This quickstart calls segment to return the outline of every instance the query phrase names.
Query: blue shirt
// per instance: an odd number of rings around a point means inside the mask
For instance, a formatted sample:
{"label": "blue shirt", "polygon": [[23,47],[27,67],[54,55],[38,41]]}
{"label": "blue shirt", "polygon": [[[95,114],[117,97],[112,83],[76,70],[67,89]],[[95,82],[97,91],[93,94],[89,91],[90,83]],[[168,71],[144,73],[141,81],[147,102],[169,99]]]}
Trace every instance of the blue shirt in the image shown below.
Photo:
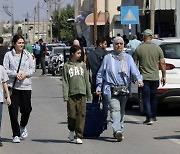
{"label": "blue shirt", "polygon": [[[97,74],[96,79],[96,83],[97,87],[96,90],[101,91],[103,91],[104,94],[111,94],[110,86],[111,84],[116,85],[124,85],[124,82],[121,74],[122,74],[120,67],[120,63],[122,62],[112,57],[113,52],[104,57],[102,64]],[[142,82],[142,78],[138,69],[135,63],[134,62],[133,58],[128,54],[126,54],[125,59],[126,57],[128,68],[128,77],[124,76],[125,81],[130,85],[131,81],[131,75],[133,75],[137,82]]]}
{"label": "blue shirt", "polygon": [[137,47],[141,44],[141,41],[140,41],[136,39],[132,40],[130,40],[130,42],[126,45],[130,47],[133,52],[134,52]]}

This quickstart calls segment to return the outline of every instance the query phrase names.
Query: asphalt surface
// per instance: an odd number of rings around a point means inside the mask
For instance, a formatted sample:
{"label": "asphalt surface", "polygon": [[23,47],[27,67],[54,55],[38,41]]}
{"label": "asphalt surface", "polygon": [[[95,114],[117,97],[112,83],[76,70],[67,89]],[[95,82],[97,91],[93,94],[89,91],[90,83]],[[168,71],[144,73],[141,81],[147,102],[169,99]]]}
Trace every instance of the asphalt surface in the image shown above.
{"label": "asphalt surface", "polygon": [[173,110],[171,115],[167,109],[168,115],[166,112],[162,112],[158,117],[158,122],[151,126],[143,125],[142,123],[145,118],[140,115],[137,108],[126,112],[125,123],[125,128],[124,135],[125,139],[121,142],[117,142],[112,136],[112,131],[111,124],[108,125],[108,129],[101,134],[100,138],[83,139],[83,145],[78,145],[74,143],[70,143],[68,140],[68,135],[66,109],[66,105],[63,101],[62,94],[62,82],[60,81],[60,77],[53,77],[50,75],[43,77],[40,75],[42,70],[37,70],[33,77],[32,105],[33,109],[31,115],[28,126],[27,127],[29,135],[26,140],[22,140],[19,144],[12,143],[12,134],[7,107],[4,103],[3,114],[3,118],[2,125],[1,136],[3,140],[3,147],[0,147],[0,154],[73,154],[71,153],[78,154],[180,154],[180,120],[179,116],[180,114],[177,110],[175,115]]}

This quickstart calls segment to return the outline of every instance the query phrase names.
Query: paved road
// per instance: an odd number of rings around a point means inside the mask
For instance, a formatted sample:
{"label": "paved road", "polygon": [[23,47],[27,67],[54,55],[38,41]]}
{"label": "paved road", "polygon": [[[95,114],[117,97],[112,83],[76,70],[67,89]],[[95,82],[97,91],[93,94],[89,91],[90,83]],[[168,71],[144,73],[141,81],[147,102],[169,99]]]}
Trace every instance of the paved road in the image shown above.
{"label": "paved road", "polygon": [[37,70],[33,78],[33,85],[32,102],[33,110],[30,119],[29,124],[27,127],[30,136],[19,144],[15,144],[11,143],[11,131],[8,113],[7,112],[7,107],[8,106],[4,105],[2,126],[2,133],[1,135],[4,141],[3,143],[4,145],[0,150],[0,154],[69,154],[73,154],[71,153],[80,154],[180,154],[180,121],[179,114],[175,115],[170,115],[166,116],[164,113],[158,117],[158,122],[151,126],[147,126],[142,124],[144,117],[139,115],[138,110],[134,109],[131,111],[127,111],[124,136],[126,138],[121,142],[116,142],[116,140],[112,138],[112,134],[111,125],[108,125],[108,129],[102,134],[100,138],[96,139],[84,139],[83,145],[79,145],[71,143],[69,143],[67,138],[68,134],[66,112],[66,105],[63,101],[62,94],[61,82],[58,77],[54,77],[50,76],[44,77],[40,76],[40,70]]}

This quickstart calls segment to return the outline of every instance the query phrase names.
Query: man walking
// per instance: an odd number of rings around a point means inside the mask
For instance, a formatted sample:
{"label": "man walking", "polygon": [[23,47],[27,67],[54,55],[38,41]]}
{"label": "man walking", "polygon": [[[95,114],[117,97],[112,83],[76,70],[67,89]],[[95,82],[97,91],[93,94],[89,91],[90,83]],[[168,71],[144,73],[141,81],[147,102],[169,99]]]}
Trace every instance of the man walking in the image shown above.
{"label": "man walking", "polygon": [[136,64],[139,64],[139,70],[143,77],[143,81],[144,85],[142,88],[142,93],[143,103],[145,108],[146,120],[142,123],[149,125],[153,124],[154,121],[157,121],[156,117],[157,103],[157,89],[159,86],[159,68],[160,68],[162,73],[161,82],[162,86],[164,86],[166,82],[166,73],[165,62],[163,52],[160,47],[151,42],[153,35],[152,31],[150,29],[146,29],[143,33],[143,38],[144,42],[139,45],[136,49],[133,56],[134,60]]}
{"label": "man walking", "polygon": [[[99,100],[99,95],[96,94],[96,76],[98,71],[100,67],[104,57],[107,53],[106,49],[107,45],[107,42],[105,37],[101,37],[103,38],[98,39],[96,43],[97,44],[97,48],[89,53],[87,57],[87,62],[86,66],[88,71],[90,75],[91,86],[91,90],[93,97],[93,102],[96,102],[96,104]],[[105,126],[104,129],[107,129],[107,123],[108,107],[108,100],[106,95],[104,93],[102,96],[103,109],[104,115]]]}
{"label": "man walking", "polygon": [[8,47],[3,45],[4,40],[2,39],[4,38],[0,37],[0,65],[3,65],[3,62],[4,56],[8,50]]}
{"label": "man walking", "polygon": [[47,48],[46,47],[43,43],[43,39],[39,39],[40,49],[40,59],[42,71],[42,75],[45,76],[46,76],[46,69],[45,60],[45,56],[47,52]]}

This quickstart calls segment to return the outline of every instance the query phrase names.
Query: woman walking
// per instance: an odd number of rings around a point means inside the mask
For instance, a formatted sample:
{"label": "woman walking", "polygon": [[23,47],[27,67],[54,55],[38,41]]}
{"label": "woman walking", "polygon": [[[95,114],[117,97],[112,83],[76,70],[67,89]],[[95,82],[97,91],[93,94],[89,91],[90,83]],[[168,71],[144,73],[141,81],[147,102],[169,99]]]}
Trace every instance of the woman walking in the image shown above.
{"label": "woman walking", "polygon": [[[28,122],[32,108],[31,105],[31,99],[32,83],[31,78],[34,72],[35,72],[35,68],[31,54],[28,51],[24,50],[24,45],[25,41],[23,37],[22,36],[17,34],[13,37],[12,42],[12,46],[10,51],[6,53],[4,59],[3,64],[9,78],[8,82],[8,86],[12,89],[12,93],[11,98],[12,104],[8,107],[9,111],[10,118],[13,135],[13,139],[12,142],[15,143],[20,143],[20,139],[24,139],[28,136],[28,132],[27,131],[26,126]],[[18,109],[20,108],[21,117],[20,121],[19,125],[18,118]]]}
{"label": "woman walking", "polygon": [[124,42],[123,38],[117,36],[114,40],[113,44],[114,46],[114,50],[110,53],[104,57],[102,64],[97,74],[96,82],[97,86],[96,91],[97,94],[101,94],[101,92],[106,95],[107,95],[110,103],[110,112],[112,120],[113,135],[117,140],[119,143],[124,138],[122,134],[124,129],[124,122],[125,106],[128,98],[128,94],[130,91],[129,86],[130,88],[131,76],[132,74],[138,82],[139,87],[143,86],[143,84],[141,76],[138,70],[134,61],[130,55],[125,53],[125,51],[123,51],[124,46]]}

